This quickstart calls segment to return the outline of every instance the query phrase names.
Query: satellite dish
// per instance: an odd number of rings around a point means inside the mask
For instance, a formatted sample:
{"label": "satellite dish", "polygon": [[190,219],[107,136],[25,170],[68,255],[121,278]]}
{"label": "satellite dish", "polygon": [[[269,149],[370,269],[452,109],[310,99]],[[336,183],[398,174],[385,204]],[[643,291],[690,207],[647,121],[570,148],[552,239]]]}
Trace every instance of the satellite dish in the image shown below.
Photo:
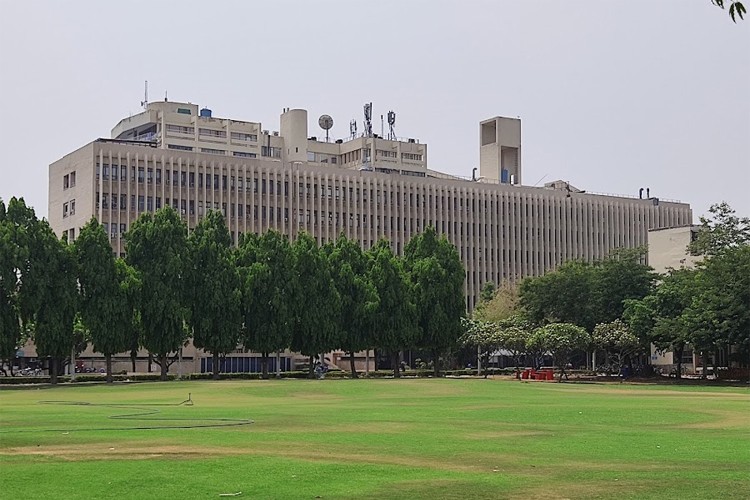
{"label": "satellite dish", "polygon": [[327,130],[331,129],[333,125],[333,121],[332,117],[326,114],[320,116],[319,121],[319,125],[322,129]]}
{"label": "satellite dish", "polygon": [[326,114],[322,114],[319,118],[318,122],[320,127],[326,131],[326,142],[328,142],[328,131],[332,128],[333,124],[333,120],[331,116]]}

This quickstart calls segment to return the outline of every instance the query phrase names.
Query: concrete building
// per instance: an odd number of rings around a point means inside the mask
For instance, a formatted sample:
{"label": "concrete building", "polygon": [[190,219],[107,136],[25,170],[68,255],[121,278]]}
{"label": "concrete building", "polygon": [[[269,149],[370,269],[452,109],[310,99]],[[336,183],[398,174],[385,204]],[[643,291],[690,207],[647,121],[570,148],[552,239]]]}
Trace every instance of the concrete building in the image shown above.
{"label": "concrete building", "polygon": [[368,249],[381,237],[388,238],[399,254],[408,240],[430,225],[456,245],[466,269],[466,306],[471,311],[485,282],[513,281],[542,273],[572,259],[591,260],[606,257],[613,248],[646,245],[648,230],[690,225],[693,216],[688,204],[660,199],[604,195],[585,192],[562,180],[540,187],[522,186],[521,122],[517,119],[498,117],[480,122],[480,175],[472,181],[428,169],[426,145],[417,140],[379,137],[364,125],[367,132],[328,142],[309,135],[307,111],[285,108],[281,114],[279,132],[266,131],[260,123],[212,117],[211,111],[190,103],[152,102],[143,113],[121,120],[112,130],[111,139],[97,139],[63,157],[49,166],[49,222],[56,233],[74,239],[84,224],[95,215],[109,232],[114,253],[125,253],[123,235],[139,215],[169,205],[178,210],[192,229],[209,208],[223,211],[234,242],[243,233],[276,229],[292,238],[304,230],[322,243],[334,239],[342,232]]}

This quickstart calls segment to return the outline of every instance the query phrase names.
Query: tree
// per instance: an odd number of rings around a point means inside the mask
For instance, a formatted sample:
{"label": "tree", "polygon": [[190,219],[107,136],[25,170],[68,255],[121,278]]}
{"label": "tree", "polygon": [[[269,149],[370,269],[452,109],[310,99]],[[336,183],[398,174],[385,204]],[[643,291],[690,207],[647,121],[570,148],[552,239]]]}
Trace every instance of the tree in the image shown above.
{"label": "tree", "polygon": [[461,322],[464,332],[458,340],[458,344],[465,347],[470,347],[477,350],[477,355],[484,359],[484,378],[487,378],[489,357],[494,352],[498,350],[500,342],[498,324],[494,322],[482,320],[474,318],[462,318]]}
{"label": "tree", "polygon": [[74,344],[73,326],[77,310],[76,263],[72,246],[56,237],[46,220],[37,223],[32,231],[31,244],[29,248],[29,266],[23,278],[22,291],[28,299],[27,306],[34,324],[34,340],[40,357],[49,357],[51,382],[56,384],[63,360],[69,356]]}
{"label": "tree", "polygon": [[138,306],[143,332],[143,346],[155,355],[161,371],[161,380],[166,380],[170,363],[169,354],[177,351],[186,339],[185,320],[187,313],[186,307],[185,278],[187,255],[187,227],[174,208],[164,207],[153,213],[143,213],[133,224],[125,236],[127,243],[127,262],[135,268],[141,279],[141,291]]}
{"label": "tree", "polygon": [[672,351],[677,365],[676,376],[680,379],[682,368],[682,355],[685,348],[690,342],[691,328],[685,312],[691,304],[695,291],[697,271],[692,269],[680,269],[670,271],[652,294],[642,299],[628,301],[624,313],[624,318],[634,333],[652,344],[661,352]]}
{"label": "tree", "polygon": [[88,339],[92,342],[94,349],[104,355],[106,363],[106,381],[112,383],[112,356],[128,349],[131,330],[132,306],[126,291],[127,286],[124,282],[129,274],[125,262],[117,263],[112,251],[108,236],[103,226],[93,217],[81,230],[80,234],[74,245],[75,256],[77,261],[79,292],[82,322],[88,332]]}
{"label": "tree", "polygon": [[500,287],[495,290],[488,300],[483,300],[476,308],[473,314],[475,318],[487,321],[500,322],[510,317],[516,312],[519,307],[519,296],[517,286],[509,283],[503,283]]}
{"label": "tree", "polygon": [[644,349],[640,340],[623,321],[617,319],[611,322],[598,324],[594,329],[592,337],[592,342],[595,348],[605,351],[607,358],[607,364],[611,372],[620,373],[622,366],[627,362],[632,361],[632,357]]}
{"label": "tree", "polygon": [[342,234],[331,249],[328,257],[333,281],[341,301],[340,313],[338,317],[337,327],[341,347],[349,353],[351,374],[354,379],[358,377],[355,365],[354,354],[359,351],[372,347],[372,343],[367,333],[367,325],[371,316],[377,308],[378,297],[367,273],[367,258],[357,243]]}
{"label": "tree", "polygon": [[390,354],[395,377],[400,377],[399,362],[399,352],[413,346],[418,339],[417,314],[410,289],[409,279],[404,270],[401,260],[393,254],[388,241],[381,239],[368,251],[369,263],[369,278],[375,288],[379,301],[375,310],[370,318],[368,333],[372,336],[375,346]]}
{"label": "tree", "polygon": [[591,338],[587,331],[581,327],[570,323],[551,323],[536,329],[529,339],[529,348],[548,352],[553,356],[554,362],[560,369],[559,383],[565,375],[567,380],[566,367],[574,351],[587,349],[591,342]]}
{"label": "tree", "polygon": [[313,357],[330,351],[340,344],[337,334],[337,319],[340,309],[340,298],[332,279],[328,261],[313,237],[303,232],[292,245],[294,274],[298,292],[295,300],[294,321],[295,326],[291,344],[292,349],[310,357],[309,376],[313,377]]}
{"label": "tree", "polygon": [[711,0],[713,4],[725,10],[726,4],[729,4],[729,14],[732,20],[736,23],[736,16],[738,16],[741,20],[744,19],[744,14],[746,13],[746,9],[743,3],[739,0]]}
{"label": "tree", "polygon": [[520,301],[532,321],[536,323],[551,322],[566,322],[576,324],[591,332],[597,324],[613,321],[621,317],[626,300],[643,298],[651,291],[655,277],[651,268],[641,262],[645,249],[616,249],[609,258],[589,264],[575,261],[566,262],[556,270],[539,277],[530,277],[523,280],[520,286]]}
{"label": "tree", "polygon": [[220,370],[219,356],[224,356],[235,349],[239,341],[242,318],[240,309],[241,295],[239,277],[236,266],[232,260],[231,237],[222,213],[217,210],[209,210],[205,217],[201,219],[188,239],[189,257],[189,265],[186,274],[186,287],[190,309],[189,323],[192,327],[194,345],[212,354],[213,379],[218,379]]}
{"label": "tree", "polygon": [[243,235],[236,257],[241,279],[241,313],[244,323],[242,338],[244,346],[262,355],[261,362],[262,378],[268,378],[268,357],[271,352],[283,350],[290,346],[294,327],[294,303],[297,296],[292,251],[288,239],[277,231],[271,230],[262,235],[248,234]]}
{"label": "tree", "polygon": [[[17,231],[15,223],[7,214],[5,205],[0,199],[0,367],[6,362],[12,368],[16,352],[21,347],[22,337],[18,292],[20,283],[19,276],[24,249],[20,248],[14,236]],[[18,203],[13,199],[10,203]]]}
{"label": "tree", "polygon": [[705,255],[710,257],[718,254],[730,248],[750,244],[750,218],[736,216],[734,211],[725,201],[711,206],[709,210],[710,217],[700,216],[701,225],[694,240],[688,246],[689,251],[694,255]]}
{"label": "tree", "polygon": [[529,340],[534,330],[533,326],[523,314],[517,313],[498,322],[498,348],[509,352],[514,361],[517,375],[520,371],[520,366],[521,358],[525,356],[528,352],[528,348]]}
{"label": "tree", "polygon": [[411,239],[404,249],[404,262],[412,287],[417,314],[417,322],[420,332],[419,346],[432,350],[435,376],[439,375],[439,364],[440,354],[456,343],[462,332],[461,319],[465,314],[466,308],[464,301],[464,269],[456,248],[444,237],[438,237],[434,228],[428,227],[424,232]]}

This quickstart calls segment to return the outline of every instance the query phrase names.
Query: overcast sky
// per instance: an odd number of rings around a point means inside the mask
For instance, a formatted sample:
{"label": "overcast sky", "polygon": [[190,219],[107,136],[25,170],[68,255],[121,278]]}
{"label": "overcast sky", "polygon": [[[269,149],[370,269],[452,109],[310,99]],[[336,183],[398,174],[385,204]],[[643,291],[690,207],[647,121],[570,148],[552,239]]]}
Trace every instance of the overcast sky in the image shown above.
{"label": "overcast sky", "polygon": [[696,220],[713,203],[726,199],[741,215],[750,215],[750,20],[735,24],[708,0],[411,1],[129,1],[125,2],[0,0],[0,87],[3,111],[0,121],[0,199],[21,196],[46,218],[48,164],[98,137],[107,137],[120,118],[139,112],[145,79],[149,81],[149,100],[168,98],[208,106],[220,117],[262,122],[266,129],[277,130],[282,107],[308,109],[310,135],[319,135],[316,118],[324,112],[334,117],[333,137],[347,137],[350,119],[362,120],[362,104],[373,101],[374,131],[380,133],[380,115],[392,109],[397,113],[396,134],[427,142],[429,167],[467,177],[478,163],[478,121],[497,115],[523,118],[523,184],[562,179],[591,192],[637,195],[639,187],[649,187],[652,195],[691,203]]}

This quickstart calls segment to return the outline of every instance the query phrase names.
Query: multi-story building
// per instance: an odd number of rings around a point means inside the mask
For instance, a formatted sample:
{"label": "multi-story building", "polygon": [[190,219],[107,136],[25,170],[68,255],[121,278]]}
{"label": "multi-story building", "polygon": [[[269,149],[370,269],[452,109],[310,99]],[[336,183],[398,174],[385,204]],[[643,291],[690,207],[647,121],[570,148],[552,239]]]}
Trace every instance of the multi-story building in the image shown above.
{"label": "multi-story building", "polygon": [[584,192],[561,180],[541,187],[521,186],[521,127],[519,119],[497,117],[480,123],[480,177],[469,180],[427,169],[427,146],[414,139],[383,138],[371,133],[329,142],[309,136],[306,110],[284,108],[280,120],[280,132],[268,132],[258,123],[216,118],[209,111],[192,104],[161,102],[149,104],[143,113],[121,120],[112,131],[112,139],[97,139],[49,165],[49,221],[55,232],[74,238],[82,226],[94,215],[105,225],[117,254],[125,253],[123,234],[140,214],[170,205],[179,211],[192,229],[209,208],[223,211],[235,243],[241,233],[275,229],[292,237],[305,230],[323,243],[343,233],[368,248],[384,236],[399,253],[411,237],[431,225],[456,245],[466,269],[467,309],[473,309],[484,282],[514,281],[528,275],[538,275],[570,259],[590,260],[605,257],[613,248],[646,245],[648,230],[691,224],[693,215],[688,204],[651,198],[600,195]]}

